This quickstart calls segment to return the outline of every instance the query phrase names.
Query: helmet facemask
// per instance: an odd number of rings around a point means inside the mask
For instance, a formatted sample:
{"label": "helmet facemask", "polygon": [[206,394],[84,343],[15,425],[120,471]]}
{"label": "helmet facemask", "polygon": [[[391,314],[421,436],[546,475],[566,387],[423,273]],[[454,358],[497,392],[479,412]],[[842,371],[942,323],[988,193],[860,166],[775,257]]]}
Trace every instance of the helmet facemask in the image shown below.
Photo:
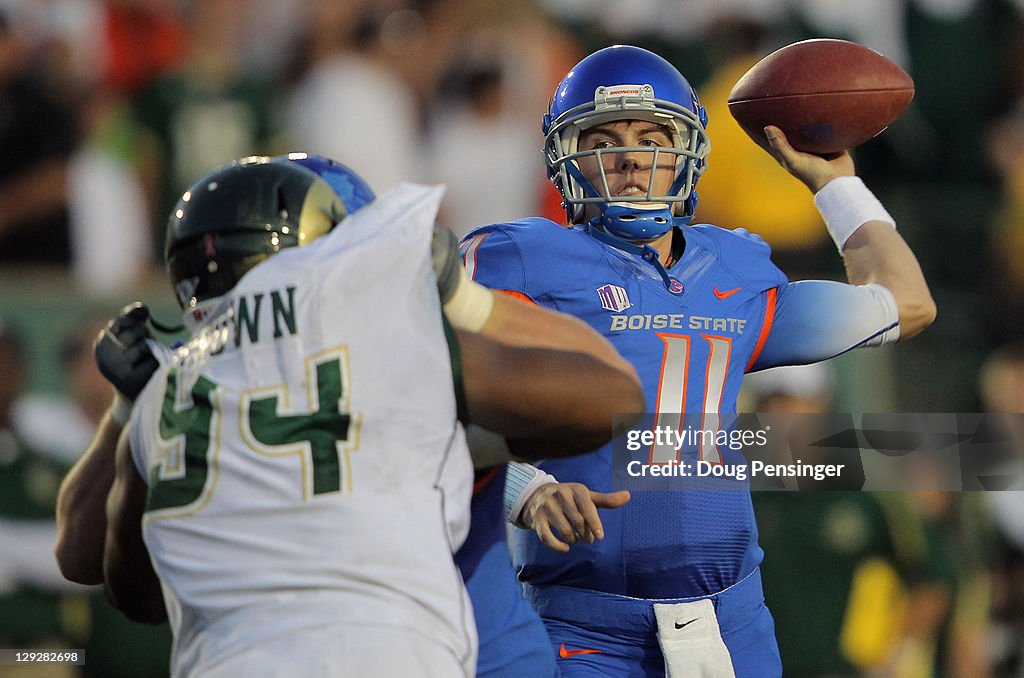
{"label": "helmet facemask", "polygon": [[[655,99],[652,85],[619,85],[612,87],[597,87],[593,101],[568,110],[551,122],[545,140],[545,158],[551,180],[561,192],[569,221],[577,224],[583,219],[585,207],[592,204],[601,207],[602,217],[606,217],[610,205],[620,206],[619,212],[627,215],[632,212],[648,224],[621,223],[616,216],[610,220],[622,228],[612,234],[636,242],[648,242],[667,232],[673,223],[684,223],[691,218],[696,201],[695,184],[705,168],[710,142],[705,131],[706,118],[700,103],[693,102],[699,114],[671,101]],[[579,151],[579,141],[582,133],[592,127],[617,120],[637,120],[651,122],[664,127],[672,140],[671,147],[613,147]],[[628,152],[643,158],[649,154],[651,162],[642,164],[650,170],[647,192],[624,196],[611,195],[604,157]],[[663,192],[656,192],[657,168],[665,164],[664,155],[674,156],[675,175],[670,188]],[[580,161],[586,162],[589,157],[599,170],[594,181],[588,180],[581,170]],[[647,216],[660,211],[657,222],[667,221],[662,229]],[[609,229],[609,222],[601,227]]]}

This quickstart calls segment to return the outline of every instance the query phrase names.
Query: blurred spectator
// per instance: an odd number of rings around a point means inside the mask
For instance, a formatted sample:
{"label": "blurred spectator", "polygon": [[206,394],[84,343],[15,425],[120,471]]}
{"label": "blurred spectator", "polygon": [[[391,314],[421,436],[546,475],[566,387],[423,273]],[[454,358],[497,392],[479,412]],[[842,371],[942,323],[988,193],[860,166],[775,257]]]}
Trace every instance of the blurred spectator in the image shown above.
{"label": "blurred spectator", "polygon": [[[92,349],[94,339],[107,320],[106,315],[85,317],[72,326],[59,346],[59,360],[65,379],[65,392],[58,395],[31,395],[22,398],[16,409],[18,428],[34,449],[45,451],[46,457],[57,461],[60,472],[51,479],[55,484],[46,498],[45,514],[49,535],[44,553],[38,554],[36,563],[56,566],[53,551],[55,536],[54,512],[57,487],[64,474],[88,445],[113,396],[113,389],[96,367]],[[109,604],[101,588],[75,587],[90,594],[79,599],[76,634],[61,647],[80,647],[85,649],[87,660],[81,675],[87,678],[164,678],[169,672],[171,633],[168,624],[152,627],[130,622]],[[72,586],[62,579],[62,586]]]}
{"label": "blurred spectator", "polygon": [[864,0],[854,3],[843,0],[788,0],[792,17],[800,26],[801,37],[832,37],[853,40],[876,50],[906,68],[908,63],[906,39],[904,28],[904,6],[908,0]]}
{"label": "blurred spectator", "polygon": [[445,183],[447,187],[439,219],[460,237],[477,226],[495,221],[511,221],[533,213],[538,209],[537,185],[543,177],[539,172],[540,144],[536,120],[530,120],[508,105],[503,73],[498,65],[470,64],[463,72],[455,74],[435,110],[435,120],[430,130],[427,157],[430,179]]}
{"label": "blurred spectator", "polygon": [[158,259],[153,246],[153,222],[150,212],[149,195],[140,176],[152,177],[155,158],[155,141],[136,122],[127,103],[117,93],[98,87],[86,94],[79,111],[85,138],[72,156],[68,170],[68,198],[70,222],[73,278],[81,293],[94,296],[126,295]]}
{"label": "blurred spectator", "polygon": [[185,59],[179,67],[158,77],[137,99],[138,120],[156,136],[161,162],[159,196],[152,203],[155,222],[155,251],[162,253],[166,219],[182,192],[195,178],[220,165],[241,157],[272,152],[272,88],[260,75],[246,71],[240,61],[239,39],[244,23],[244,0],[204,0],[188,3],[185,10],[187,43]]}
{"label": "blurred spectator", "polygon": [[310,0],[246,0],[246,8],[240,48],[249,71],[262,73],[267,80],[278,83],[285,79],[292,54],[304,32],[310,8]]}
{"label": "blurred spectator", "polygon": [[[485,168],[470,180],[475,184],[488,183],[487,194],[499,191],[502,181],[515,175],[508,195],[499,198],[493,210],[488,211],[484,200],[477,200],[472,226],[493,222],[494,215],[506,212],[513,218],[538,213],[561,224],[566,219],[560,196],[538,161],[543,144],[538,130],[552,93],[564,74],[587,53],[576,31],[554,21],[537,0],[509,3],[498,0],[441,0],[426,13],[428,45],[452,45],[415,77],[432,85],[428,111],[434,125],[428,131],[428,141],[434,150],[424,170],[424,179],[449,181],[449,188],[464,196],[451,201],[468,204],[470,191],[458,187],[456,180],[469,176],[468,167]],[[487,96],[489,113],[481,114],[475,104],[468,112],[464,100],[457,102],[455,115],[447,115],[452,102],[450,80],[440,74],[456,74],[455,82],[464,84],[473,71],[494,71],[501,83],[494,82],[493,97]],[[508,128],[474,150],[465,138],[455,142],[429,138],[449,133],[459,135],[455,119],[468,113],[474,121],[470,129],[481,133],[500,122]],[[505,162],[517,162],[526,154],[526,163],[516,169]],[[497,171],[503,179],[489,183],[486,179]],[[513,151],[512,140],[520,138],[521,148]],[[487,158],[493,143],[496,158]],[[454,165],[466,161],[467,167]],[[481,220],[480,213],[491,215]],[[463,228],[453,221],[453,228]]]}
{"label": "blurred spectator", "polygon": [[956,678],[986,678],[993,675],[991,668],[990,615],[991,606],[989,569],[993,548],[991,519],[978,492],[923,491],[913,493],[913,500],[921,515],[927,536],[931,569],[949,592],[949,608],[937,630],[933,662],[925,666],[937,676]]}
{"label": "blurred spectator", "polygon": [[75,126],[70,112],[45,89],[45,82],[31,67],[23,38],[9,25],[7,15],[0,10],[0,265],[45,263],[67,265],[70,260],[70,251],[67,208],[67,162],[75,142]]}
{"label": "blurred spectator", "polygon": [[[916,90],[913,106],[927,127],[919,135],[911,177],[945,182],[958,181],[986,181],[991,178],[985,159],[977,150],[984,147],[984,137],[989,122],[994,116],[1014,73],[1020,68],[1013,58],[1019,30],[1015,11],[1006,0],[906,0],[905,5],[904,28],[909,60],[908,69],[915,80]],[[966,118],[974,121],[970,126],[961,124]],[[958,134],[948,135],[950,128],[959,130]]]}
{"label": "blurred spectator", "polygon": [[44,80],[51,96],[65,103],[73,102],[83,84],[98,78],[104,65],[101,57],[103,10],[100,0],[37,0],[33,2],[14,1],[0,3],[9,14],[11,25],[23,39],[40,80]]}
{"label": "blurred spectator", "polygon": [[419,174],[419,143],[420,107],[413,88],[381,57],[381,24],[377,13],[381,8],[366,0],[339,2],[335,0],[313,0],[299,61],[306,65],[291,92],[284,125],[286,142],[291,149],[311,150],[355,167],[378,195],[404,180],[415,180]]}
{"label": "blurred spectator", "polygon": [[998,541],[994,565],[993,595],[996,655],[995,659],[1001,676],[1024,678],[1024,480],[1024,450],[1021,446],[1024,439],[1024,389],[1024,345],[1020,341],[997,348],[985,360],[980,371],[978,387],[985,411],[1002,415],[998,420],[1007,426],[1007,436],[1015,454],[1015,465],[1004,470],[1017,479],[1010,491],[986,492],[985,497],[991,510]]}
{"label": "blurred spectator", "polygon": [[[58,344],[56,358],[59,362],[63,390],[57,393],[31,392],[21,395],[14,408],[15,420],[24,440],[35,449],[41,450],[70,467],[90,442],[94,431],[113,397],[112,387],[97,369],[92,353],[92,342],[107,321],[107,317],[86,318],[74,324]],[[60,426],[55,426],[53,422],[60,422]]]}
{"label": "blurred spectator", "polygon": [[[821,487],[816,491],[787,492],[774,490],[752,493],[765,559],[762,564],[766,601],[772,609],[785,675],[792,678],[840,678],[874,674],[894,677],[926,676],[933,657],[933,642],[947,609],[948,596],[930,562],[928,536],[914,506],[904,494],[839,491]],[[753,412],[788,414],[794,425],[814,426],[812,415],[831,411],[830,378],[825,364],[771,369],[747,376],[743,383]]]}
{"label": "blurred spectator", "polygon": [[803,366],[788,366],[752,373],[745,377],[743,393],[743,409],[755,412],[790,413],[805,414],[818,414],[832,411],[832,391],[834,387],[834,378],[831,366],[822,362],[811,365]]}
{"label": "blurred spectator", "polygon": [[1024,96],[1009,112],[990,126],[987,148],[988,155],[1001,180],[1001,200],[994,216],[987,252],[988,266],[983,281],[988,287],[986,315],[991,339],[996,345],[1020,339],[1020,329],[1024,320]]}
{"label": "blurred spectator", "polygon": [[[756,21],[765,21],[776,19],[784,13],[786,5],[794,0],[691,0],[682,3],[671,0],[605,0],[585,3],[574,0],[547,0],[545,4],[552,13],[564,20],[597,22],[616,41],[631,42],[646,36],[659,36],[675,41],[696,41],[704,38],[709,27],[723,16],[746,17]],[[688,69],[682,68],[682,72],[689,73]]]}
{"label": "blurred spectator", "polygon": [[180,14],[181,1],[176,0],[102,0],[103,12],[101,59],[103,66],[102,85],[111,91],[132,97],[139,94],[160,75],[179,65],[185,55],[186,35]]}
{"label": "blurred spectator", "polygon": [[[0,555],[0,648],[63,649],[80,647],[86,617],[85,594],[89,589],[65,581],[58,571],[53,554],[56,533],[54,507],[60,480],[68,467],[64,460],[28,446],[16,420],[15,405],[25,391],[26,352],[23,340],[16,330],[0,321],[0,427],[0,541],[3,545]],[[4,676],[45,676],[55,678],[75,675],[76,668],[69,665],[53,665],[42,668],[41,672],[4,667]]]}

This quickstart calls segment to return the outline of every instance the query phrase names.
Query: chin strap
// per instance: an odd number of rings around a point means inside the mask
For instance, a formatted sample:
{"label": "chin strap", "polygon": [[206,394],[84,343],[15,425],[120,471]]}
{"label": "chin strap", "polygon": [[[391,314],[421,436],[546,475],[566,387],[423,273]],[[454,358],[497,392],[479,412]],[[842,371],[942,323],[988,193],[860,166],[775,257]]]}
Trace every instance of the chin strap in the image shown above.
{"label": "chin strap", "polygon": [[671,289],[672,280],[667,271],[660,261],[660,254],[654,247],[648,244],[636,244],[610,234],[603,230],[600,224],[601,218],[596,216],[588,225],[588,232],[596,239],[604,243],[626,252],[640,257],[652,265],[661,277],[667,289]]}
{"label": "chin strap", "polygon": [[668,204],[643,205],[634,203],[612,202],[602,206],[601,213],[593,221],[598,228],[610,234],[628,241],[636,241],[641,242],[654,240],[670,231],[674,223],[672,212]]}

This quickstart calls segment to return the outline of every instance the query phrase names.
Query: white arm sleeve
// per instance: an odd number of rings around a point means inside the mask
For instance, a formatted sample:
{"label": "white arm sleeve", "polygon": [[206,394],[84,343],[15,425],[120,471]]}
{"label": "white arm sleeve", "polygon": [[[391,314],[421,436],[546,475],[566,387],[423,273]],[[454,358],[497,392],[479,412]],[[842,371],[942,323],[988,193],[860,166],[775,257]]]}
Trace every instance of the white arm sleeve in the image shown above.
{"label": "white arm sleeve", "polygon": [[525,528],[521,521],[523,509],[526,501],[537,488],[544,484],[558,482],[553,476],[531,465],[518,462],[510,462],[508,466],[504,491],[504,505],[506,520],[517,527]]}
{"label": "white arm sleeve", "polygon": [[891,292],[880,284],[856,285],[827,281],[814,280],[789,283],[779,288],[773,322],[762,350],[750,371],[755,371],[771,367],[813,363],[833,357],[854,348],[880,346],[898,341],[899,335],[899,317],[897,304]]}

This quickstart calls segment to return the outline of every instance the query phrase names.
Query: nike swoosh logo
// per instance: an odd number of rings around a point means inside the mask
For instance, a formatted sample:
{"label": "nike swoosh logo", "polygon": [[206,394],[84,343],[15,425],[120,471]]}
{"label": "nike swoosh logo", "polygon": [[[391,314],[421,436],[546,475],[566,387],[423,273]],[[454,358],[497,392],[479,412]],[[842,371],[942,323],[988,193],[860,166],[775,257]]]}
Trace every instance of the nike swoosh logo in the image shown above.
{"label": "nike swoosh logo", "polygon": [[695,618],[681,624],[677,621],[675,623],[675,628],[677,629],[681,629],[694,622],[700,618]]}
{"label": "nike swoosh logo", "polygon": [[713,290],[714,295],[719,299],[724,299],[740,291],[741,288],[737,288],[723,292],[721,291],[715,286]]}
{"label": "nike swoosh logo", "polygon": [[577,655],[594,654],[601,653],[601,650],[591,649],[579,649],[571,650],[567,649],[563,643],[560,647],[559,652],[559,657],[565,659]]}

